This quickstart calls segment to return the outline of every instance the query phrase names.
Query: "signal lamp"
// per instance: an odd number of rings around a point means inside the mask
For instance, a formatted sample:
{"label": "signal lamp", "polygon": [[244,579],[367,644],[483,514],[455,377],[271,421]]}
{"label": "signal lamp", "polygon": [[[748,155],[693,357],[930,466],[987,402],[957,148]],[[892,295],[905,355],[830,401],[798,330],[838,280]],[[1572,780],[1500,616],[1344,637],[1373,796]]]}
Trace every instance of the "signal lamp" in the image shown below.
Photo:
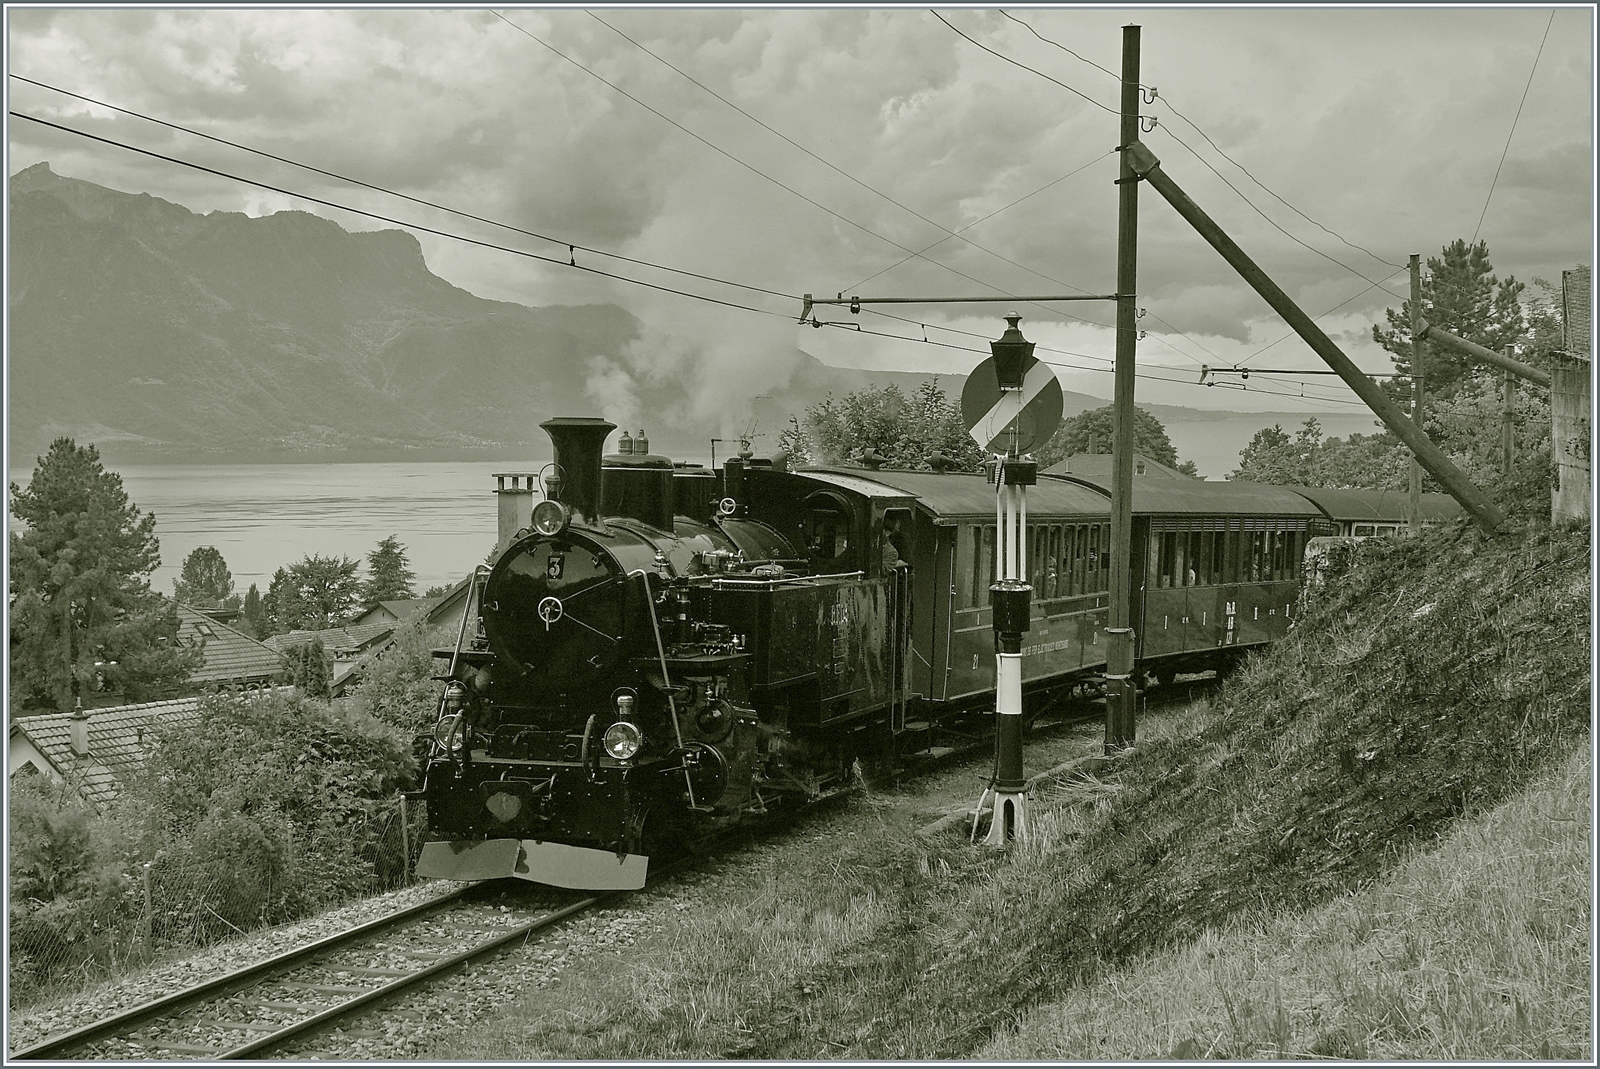
{"label": "signal lamp", "polygon": [[608,728],[603,737],[603,745],[606,752],[615,760],[628,760],[635,756],[640,750],[643,740],[642,733],[638,727],[626,721],[619,721]]}
{"label": "signal lamp", "polygon": [[443,709],[446,714],[453,714],[459,712],[465,703],[467,695],[465,685],[459,681],[453,681],[447,684],[443,696]]}
{"label": "signal lamp", "polygon": [[546,537],[551,537],[561,534],[571,523],[571,511],[560,502],[546,499],[535,505],[532,511],[531,523],[536,532]]}
{"label": "signal lamp", "polygon": [[1009,326],[999,339],[990,343],[996,372],[998,386],[1003,390],[1022,388],[1028,364],[1036,345],[1026,340],[1018,327],[1021,318],[1019,314],[1013,311],[1004,316]]}

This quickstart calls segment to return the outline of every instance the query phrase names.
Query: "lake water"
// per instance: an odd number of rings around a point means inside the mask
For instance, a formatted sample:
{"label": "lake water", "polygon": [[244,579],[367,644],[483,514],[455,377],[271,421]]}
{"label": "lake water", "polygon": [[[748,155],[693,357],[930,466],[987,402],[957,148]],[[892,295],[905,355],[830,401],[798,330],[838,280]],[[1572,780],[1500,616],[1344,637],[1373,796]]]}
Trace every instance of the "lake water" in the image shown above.
{"label": "lake water", "polygon": [[[163,562],[152,578],[152,588],[169,595],[186,556],[198,546],[215,546],[222,555],[241,594],[254,582],[264,594],[275,570],[309,554],[345,555],[362,562],[381,539],[393,533],[405,547],[418,594],[430,586],[456,582],[482,561],[495,544],[497,523],[494,473],[537,470],[525,460],[444,462],[113,466],[133,502],[146,513],[154,513]],[[31,477],[31,470],[9,473],[19,485]]]}
{"label": "lake water", "polygon": [[[253,583],[264,593],[275,570],[309,554],[346,555],[361,562],[382,538],[394,534],[405,547],[418,591],[464,578],[492,549],[498,531],[494,473],[535,471],[548,456],[518,459],[426,462],[366,463],[107,465],[121,476],[130,498],[143,512],[156,514],[163,563],[151,579],[154,589],[168,594],[187,554],[199,546],[215,546],[224,557],[241,594]],[[1238,465],[1238,454],[1256,431],[1277,421],[1292,434],[1304,418],[1241,416],[1221,420],[1169,423],[1166,428],[1181,458],[1194,460],[1203,475],[1218,480]],[[1374,432],[1371,414],[1320,416],[1326,435]],[[32,476],[30,468],[9,472],[12,480],[24,485]],[[685,458],[704,463],[706,456]]]}

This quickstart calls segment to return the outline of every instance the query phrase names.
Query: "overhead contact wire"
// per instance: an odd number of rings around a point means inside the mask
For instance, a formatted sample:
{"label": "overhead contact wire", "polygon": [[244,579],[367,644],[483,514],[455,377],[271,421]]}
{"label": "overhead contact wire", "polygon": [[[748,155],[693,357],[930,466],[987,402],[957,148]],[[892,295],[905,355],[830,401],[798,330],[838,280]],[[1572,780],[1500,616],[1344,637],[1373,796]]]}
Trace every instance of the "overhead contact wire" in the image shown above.
{"label": "overhead contact wire", "polygon": [[585,11],[590,17],[645,53],[718,100],[790,145],[858,186],[944,233],[939,241],[908,257],[907,260],[919,257],[949,238],[958,238],[974,248],[1022,270],[1047,277],[1006,256],[963,236],[963,232],[973,224],[956,231],[926,216],[846,171],[783,133],[720,94],[680,68],[591,11]]}
{"label": "overhead contact wire", "polygon": [[[415,223],[277,186],[128,144],[39,118],[13,109],[8,113],[14,117],[160,160],[339,210],[481,247],[567,268],[709,303],[788,319],[793,318],[782,313],[664,286],[563,260]],[[774,294],[791,300],[798,299],[792,295]]]}
{"label": "overhead contact wire", "polygon": [[152,116],[11,72],[11,78],[161,126],[377,192],[564,247],[666,272],[765,294],[793,299],[791,295],[760,286],[719,278],[636,258],[533,231],[358,179]]}
{"label": "overhead contact wire", "polygon": [[[833,217],[867,234],[914,256],[921,256],[913,250],[826,206],[735,156],[661,112],[592,70],[498,12],[490,12],[502,21],[571,64],[733,162]],[[966,279],[978,285],[993,289],[1006,296],[1015,296],[1006,290],[945,264],[929,259],[929,263]]]}

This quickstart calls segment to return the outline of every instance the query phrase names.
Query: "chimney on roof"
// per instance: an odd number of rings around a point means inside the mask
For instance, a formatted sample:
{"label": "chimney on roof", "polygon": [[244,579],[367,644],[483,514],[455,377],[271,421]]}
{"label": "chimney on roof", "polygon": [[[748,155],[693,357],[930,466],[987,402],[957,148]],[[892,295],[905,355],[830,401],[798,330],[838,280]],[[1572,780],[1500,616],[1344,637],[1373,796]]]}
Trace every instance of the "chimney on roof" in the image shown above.
{"label": "chimney on roof", "polygon": [[89,714],[84,710],[80,696],[73,712],[69,715],[70,737],[70,742],[73,753],[78,756],[87,756],[89,752]]}

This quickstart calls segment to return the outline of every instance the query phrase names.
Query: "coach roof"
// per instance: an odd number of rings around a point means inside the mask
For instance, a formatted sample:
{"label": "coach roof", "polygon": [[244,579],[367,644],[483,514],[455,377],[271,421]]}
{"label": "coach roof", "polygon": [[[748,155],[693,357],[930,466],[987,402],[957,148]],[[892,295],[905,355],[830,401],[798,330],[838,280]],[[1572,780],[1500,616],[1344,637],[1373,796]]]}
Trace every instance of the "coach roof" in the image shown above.
{"label": "coach roof", "polygon": [[[1269,484],[1240,481],[1213,482],[1199,479],[1135,479],[1132,483],[1132,512],[1141,515],[1263,515],[1323,517],[1322,511],[1305,497],[1286,488]],[[1081,475],[1041,476],[1041,481],[1069,480],[1099,489],[1109,496],[1112,482],[1109,476]]]}
{"label": "coach roof", "polygon": [[[996,489],[983,475],[968,473],[939,473],[909,470],[852,470],[847,473],[823,469],[800,471],[805,475],[876,496],[912,496],[939,519],[978,517],[994,519],[996,507]],[[1029,489],[1027,499],[1030,516],[1067,514],[1103,517],[1109,512],[1108,496],[1093,488],[1063,480],[1041,480]]]}

